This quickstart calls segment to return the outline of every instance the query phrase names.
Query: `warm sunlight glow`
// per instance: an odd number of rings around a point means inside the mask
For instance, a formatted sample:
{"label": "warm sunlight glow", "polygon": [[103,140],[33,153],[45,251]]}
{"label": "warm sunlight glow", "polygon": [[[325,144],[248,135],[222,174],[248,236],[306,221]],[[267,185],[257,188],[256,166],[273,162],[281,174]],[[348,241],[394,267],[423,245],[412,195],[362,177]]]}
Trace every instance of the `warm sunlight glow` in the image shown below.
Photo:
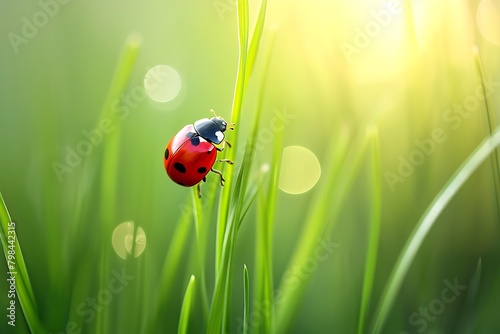
{"label": "warm sunlight glow", "polygon": [[406,29],[406,21],[405,10],[407,10],[400,1],[387,2],[372,10],[353,29],[351,41],[342,45],[342,51],[348,60],[355,80],[364,83],[370,83],[383,81],[392,79],[402,74],[408,65],[416,50],[414,45],[412,45],[412,40],[407,37],[409,33]]}

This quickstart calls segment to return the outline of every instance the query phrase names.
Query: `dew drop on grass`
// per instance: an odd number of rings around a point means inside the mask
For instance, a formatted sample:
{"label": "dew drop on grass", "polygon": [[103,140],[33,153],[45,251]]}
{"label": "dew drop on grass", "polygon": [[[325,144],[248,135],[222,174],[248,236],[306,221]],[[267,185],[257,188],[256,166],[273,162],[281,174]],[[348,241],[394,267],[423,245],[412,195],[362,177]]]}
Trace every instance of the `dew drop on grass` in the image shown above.
{"label": "dew drop on grass", "polygon": [[493,44],[500,45],[500,4],[498,1],[488,0],[482,0],[479,5],[477,11],[477,22],[478,28],[482,36],[487,40]]}
{"label": "dew drop on grass", "polygon": [[[128,221],[117,226],[114,230],[112,236],[112,245],[117,255],[124,259],[132,254],[133,247],[134,231],[134,222]],[[138,227],[135,237],[135,244],[134,257],[139,257],[144,251],[146,247],[146,236],[144,230],[140,227]]]}
{"label": "dew drop on grass", "polygon": [[290,194],[301,194],[306,192],[313,188],[320,178],[321,172],[321,166],[315,154],[306,148],[299,146],[289,146],[283,150],[281,170],[280,173],[279,188],[283,191]]}
{"label": "dew drop on grass", "polygon": [[156,102],[164,103],[172,101],[178,96],[182,86],[181,78],[178,72],[173,68],[167,65],[156,65],[148,71],[144,79],[144,84],[145,90],[150,99]]}

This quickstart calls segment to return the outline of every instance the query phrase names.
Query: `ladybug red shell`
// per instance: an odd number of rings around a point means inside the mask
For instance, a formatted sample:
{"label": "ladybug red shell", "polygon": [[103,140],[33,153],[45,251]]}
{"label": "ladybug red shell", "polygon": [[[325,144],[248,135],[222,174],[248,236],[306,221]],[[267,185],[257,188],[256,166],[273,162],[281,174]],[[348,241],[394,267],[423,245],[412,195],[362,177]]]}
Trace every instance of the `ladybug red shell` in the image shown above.
{"label": "ladybug red shell", "polygon": [[[215,161],[226,162],[232,164],[228,159],[217,160],[217,151],[223,151],[225,143],[230,146],[228,142],[224,140],[226,129],[233,129],[234,124],[229,124],[222,118],[218,116],[212,111],[216,117],[200,119],[193,124],[187,125],[180,130],[170,141],[167,146],[164,153],[164,167],[169,177],[178,184],[183,186],[190,187],[198,184],[202,181],[206,181],[206,175],[211,171],[220,176],[221,185],[223,185],[224,180],[221,173],[213,168]],[[221,149],[214,145],[224,144]]]}

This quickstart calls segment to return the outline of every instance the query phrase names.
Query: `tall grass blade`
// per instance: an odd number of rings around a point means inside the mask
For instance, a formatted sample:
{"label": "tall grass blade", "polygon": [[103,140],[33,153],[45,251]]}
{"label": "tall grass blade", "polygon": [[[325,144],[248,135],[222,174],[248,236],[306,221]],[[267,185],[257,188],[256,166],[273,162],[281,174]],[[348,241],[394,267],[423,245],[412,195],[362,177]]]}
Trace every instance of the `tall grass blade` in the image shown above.
{"label": "tall grass blade", "polygon": [[472,287],[470,294],[476,305],[477,307],[478,302],[480,281],[482,269],[482,259],[480,258],[479,257],[474,276]]}
{"label": "tall grass blade", "polygon": [[204,319],[206,322],[208,319],[209,307],[208,296],[205,278],[205,249],[207,234],[207,221],[204,219],[202,202],[198,195],[198,191],[196,187],[192,187],[192,197],[193,205],[195,229],[196,233],[197,247],[197,253],[199,277],[201,288],[201,293],[202,307]]}
{"label": "tall grass blade", "polygon": [[248,329],[249,313],[250,306],[249,285],[249,277],[248,270],[246,265],[244,265],[243,279],[244,293],[244,307],[243,328],[243,334],[248,334]]}
{"label": "tall grass blade", "polygon": [[[249,177],[253,160],[254,160],[255,151],[260,128],[260,122],[263,111],[263,99],[265,92],[270,62],[276,33],[277,29],[271,29],[268,42],[266,46],[266,53],[264,59],[264,66],[261,80],[259,93],[257,99],[256,109],[252,126],[249,137],[247,141],[242,165],[243,164],[246,168],[240,170],[241,176],[241,187],[237,192],[235,186],[235,192],[233,196],[233,203],[236,203],[236,208],[235,210],[240,217],[241,215],[241,211],[247,196],[240,196],[240,194],[247,194],[247,189]],[[275,145],[277,142],[281,145],[280,137],[282,131],[275,134]],[[280,150],[281,146],[277,148]],[[239,224],[237,228],[239,230]]]}
{"label": "tall grass blade", "polygon": [[115,216],[115,207],[114,203],[115,199],[116,191],[119,151],[119,143],[121,131],[121,121],[114,109],[114,105],[123,95],[129,83],[135,64],[142,41],[140,35],[132,34],[127,39],[118,64],[98,123],[108,119],[114,126],[114,130],[107,137],[103,145],[101,179],[101,205],[100,216],[102,225],[108,227],[112,226]]}
{"label": "tall grass blade", "polygon": [[479,308],[479,292],[480,282],[482,267],[482,260],[483,259],[479,258],[476,267],[476,269],[470,281],[467,291],[467,303],[459,322],[457,322],[455,331],[462,333],[475,333],[476,331],[478,314]]}
{"label": "tall grass blade", "polygon": [[[483,64],[477,46],[473,50],[476,67],[480,77],[481,81],[482,92],[484,97],[485,108],[489,135],[492,136],[494,129],[496,126],[495,114],[490,106],[491,104],[491,97],[487,92],[485,86],[485,81]],[[491,165],[493,174],[496,200],[497,208],[498,219],[500,222],[500,167],[498,150],[494,150],[491,161]]]}
{"label": "tall grass blade", "polygon": [[[248,40],[248,23],[249,19],[248,8],[248,0],[237,0],[238,18],[239,53],[238,62],[238,66],[236,82],[233,99],[233,103],[231,117],[231,122],[235,122],[238,127],[239,123],[245,88],[246,67]],[[230,201],[232,181],[234,174],[231,168],[226,174],[226,188],[221,194],[221,198],[219,206],[219,211],[217,224],[215,265],[216,275],[218,275],[221,263],[224,235],[226,231],[230,207],[229,205]],[[233,148],[227,151],[226,158],[234,161],[235,153],[237,146],[238,130],[236,130],[233,136],[228,135],[229,139],[233,141]]]}
{"label": "tall grass blade", "polygon": [[[216,326],[221,326],[221,330],[225,332],[229,331],[231,293],[233,265],[232,261],[234,253],[234,249],[239,225],[239,217],[241,213],[236,212],[237,208],[233,204],[230,214],[223,245],[222,256],[222,263],[223,267],[219,276],[220,280],[217,283],[215,289],[215,295],[217,299],[214,298],[212,305],[215,306],[217,311],[212,313],[215,315],[219,314],[221,318],[212,318],[213,322]],[[250,167],[250,162],[248,161],[247,163],[243,162],[234,186],[234,194],[237,198],[231,202],[238,204],[240,197],[243,197],[242,182],[246,169]]]}
{"label": "tall grass blade", "polygon": [[222,248],[222,257],[220,261],[220,265],[216,279],[209,318],[208,327],[208,332],[215,333],[224,332],[227,325],[226,322],[230,318],[227,316],[229,300],[229,296],[230,276],[232,272],[232,264],[233,246],[236,236],[234,217],[233,215],[224,236]]}
{"label": "tall grass blade", "polygon": [[500,144],[500,128],[497,128],[492,135],[480,144],[476,149],[464,162],[451,177],[436,196],[422,216],[411,234],[402,251],[396,263],[387,283],[375,315],[374,325],[372,332],[377,334],[380,333],[394,303],[395,298],[410,267],[423,241],[441,213],[460,189],[476,170],[495,150]]}
{"label": "tall grass blade", "polygon": [[[209,332],[228,331],[230,318],[229,315],[231,296],[232,274],[232,260],[234,253],[234,247],[236,240],[238,230],[242,220],[256,196],[259,185],[253,185],[244,197],[246,200],[242,206],[240,211],[236,212],[234,206],[230,212],[228,228],[224,237],[224,240],[220,273],[216,282],[209,321]],[[241,187],[244,173],[246,169],[250,167],[250,161],[248,161],[241,166],[235,185],[235,195],[242,193]]]}
{"label": "tall grass blade", "polygon": [[181,218],[177,224],[169,247],[167,253],[160,276],[160,285],[157,289],[154,300],[150,309],[146,314],[143,320],[142,329],[142,333],[152,333],[157,327],[158,320],[161,318],[160,313],[163,306],[167,303],[168,299],[171,295],[174,279],[181,262],[182,256],[185,252],[191,229],[191,224],[192,212],[185,207],[182,214]]}
{"label": "tall grass blade", "polygon": [[266,13],[267,7],[267,0],[262,0],[261,5],[255,27],[248,50],[248,60],[246,66],[246,71],[249,75],[246,76],[246,82],[248,79],[253,70],[257,56],[264,27]]}
{"label": "tall grass blade", "polygon": [[[259,312],[262,316],[261,325],[255,328],[252,328],[254,333],[270,333],[274,332],[274,321],[275,311],[273,305],[273,283],[272,260],[272,244],[279,180],[279,175],[281,168],[281,160],[283,147],[283,132],[279,132],[275,135],[269,180],[267,191],[260,196],[258,220],[256,230],[256,259],[255,282],[255,303],[254,312]],[[277,126],[284,126],[283,123]]]}
{"label": "tall grass blade", "polygon": [[192,275],[188,284],[185,295],[183,300],[178,328],[178,334],[184,334],[188,333],[188,327],[190,315],[191,307],[194,298],[195,288],[195,277],[196,276]]}
{"label": "tall grass blade", "polygon": [[[364,130],[355,141],[351,154],[346,158],[349,147],[350,139],[346,132],[342,133],[331,142],[331,148],[327,151],[332,152],[328,160],[326,171],[327,175],[322,188],[314,197],[313,204],[308,213],[300,239],[285,273],[293,273],[298,268],[303,268],[308,258],[312,256],[319,239],[326,233],[333,228],[337,216],[340,212],[342,205],[360,167],[369,142],[366,137],[366,133]],[[307,278],[301,280],[298,285],[292,280],[285,280],[280,284],[279,291],[281,296],[277,311],[276,324],[277,333],[285,333],[290,325],[299,301],[307,282]]]}
{"label": "tall grass blade", "polygon": [[371,164],[372,176],[372,202],[368,245],[367,249],[363,284],[360,311],[358,326],[358,334],[362,334],[365,333],[366,314],[370,304],[370,298],[372,294],[373,284],[376,266],[381,220],[381,193],[380,162],[378,132],[374,130],[374,134],[371,137],[372,165]]}
{"label": "tall grass blade", "polygon": [[[250,47],[248,42],[249,38],[249,17],[248,0],[238,0],[238,21],[239,43],[239,58],[236,85],[235,86],[231,120],[238,125],[240,118],[243,101],[244,96],[249,77],[253,70],[261,40],[265,20],[265,16],[267,5],[267,0],[263,0],[261,4],[256,24],[251,40]],[[222,192],[219,210],[216,245],[216,272],[220,265],[220,261],[222,250],[222,245],[230,210],[229,204],[231,196],[231,188]],[[227,184],[231,187],[233,178],[233,170],[231,169],[226,175]],[[226,154],[228,159],[233,160],[237,151],[236,146]],[[231,139],[237,146],[238,134],[238,130]],[[246,181],[244,185],[246,188]]]}
{"label": "tall grass blade", "polygon": [[[247,142],[243,160],[238,173],[236,181],[233,186],[234,173],[232,169],[226,174],[226,183],[230,187],[222,192],[219,208],[216,242],[216,281],[209,319],[209,332],[229,331],[229,327],[232,278],[232,261],[237,234],[243,217],[249,208],[247,204],[252,202],[252,188],[249,197],[247,191],[248,179],[252,164],[252,158],[254,150],[255,137]],[[246,73],[248,45],[248,0],[238,0],[239,42],[239,62],[232,114],[232,122],[239,123],[243,98],[247,81],[246,76],[250,73]],[[228,151],[227,158],[233,161],[237,150],[234,145],[232,149]],[[259,14],[257,25],[263,24],[264,16]],[[237,133],[235,133],[233,144],[237,144]],[[261,108],[258,108],[256,118],[260,117]],[[254,40],[256,44],[260,43],[260,36]],[[266,13],[261,8],[261,13]],[[257,52],[255,51],[254,60]]]}
{"label": "tall grass blade", "polygon": [[[131,34],[127,39],[115,72],[101,115],[99,122],[106,120],[114,125],[114,131],[109,133],[103,146],[100,187],[100,208],[99,213],[100,225],[102,230],[101,234],[102,252],[100,260],[100,269],[99,290],[104,289],[108,281],[109,271],[108,253],[104,250],[107,249],[106,244],[109,240],[116,215],[116,207],[114,202],[116,195],[120,138],[121,132],[121,121],[118,117],[117,113],[113,111],[114,105],[120,98],[123,94],[128,84],[134,68],[140,46],[142,42],[140,35],[135,34]],[[96,316],[96,334],[107,333],[108,308],[104,308],[102,312],[98,312]]]}
{"label": "tall grass blade", "polygon": [[246,193],[245,200],[243,204],[238,223],[238,226],[240,226],[250,209],[250,208],[255,201],[259,188],[260,190],[261,183],[255,183],[250,186]]}
{"label": "tall grass blade", "polygon": [[[0,193],[0,238],[8,268],[7,279],[14,277],[17,297],[21,306],[25,318],[29,328],[32,333],[44,333],[46,332],[39,318],[37,306],[28,273],[22,253],[20,244],[15,230],[16,224],[12,221],[1,192]],[[4,321],[8,321],[7,317]]]}

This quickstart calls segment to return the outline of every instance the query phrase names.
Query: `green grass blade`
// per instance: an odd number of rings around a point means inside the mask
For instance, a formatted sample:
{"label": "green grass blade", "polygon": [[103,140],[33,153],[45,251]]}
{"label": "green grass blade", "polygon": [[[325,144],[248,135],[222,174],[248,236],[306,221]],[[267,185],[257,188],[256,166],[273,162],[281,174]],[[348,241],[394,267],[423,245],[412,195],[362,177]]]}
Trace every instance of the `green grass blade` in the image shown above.
{"label": "green grass blade", "polygon": [[[243,212],[235,212],[236,208],[234,205],[230,213],[229,220],[224,238],[222,253],[221,264],[217,277],[209,320],[209,333],[225,331],[224,327],[228,327],[231,296],[230,292],[232,273],[232,260],[234,252],[234,247],[238,230]],[[234,194],[236,197],[233,202],[238,202],[240,197],[243,177],[246,169],[250,164],[250,160],[242,165],[235,183]],[[252,197],[245,196],[250,202]]]}
{"label": "green grass blade", "polygon": [[[244,200],[245,196],[245,185],[244,180],[245,182],[249,172],[248,170],[251,168],[251,160],[245,158],[238,173],[234,186],[233,197],[231,201],[231,206],[229,218],[229,221],[236,221],[240,214],[241,204]],[[228,230],[233,226],[228,225]],[[239,224],[236,228],[238,231]]]}
{"label": "green grass blade", "polygon": [[[245,196],[245,201],[240,212],[236,214],[234,208],[229,217],[230,221],[224,240],[220,271],[215,285],[214,294],[212,301],[209,320],[208,332],[213,333],[217,333],[221,331],[223,325],[227,326],[226,322],[230,322],[228,314],[231,297],[230,289],[231,285],[232,265],[232,259],[234,251],[234,245],[236,238],[238,229],[242,221],[256,197],[258,189],[261,185],[256,183],[248,190]],[[240,170],[238,177],[235,183],[235,194],[241,193],[241,187],[243,175],[248,164],[244,164]]]}
{"label": "green grass blade", "polygon": [[198,196],[198,192],[197,187],[192,187],[192,198],[194,209],[194,220],[196,233],[198,265],[199,277],[201,288],[201,293],[202,307],[204,319],[206,322],[208,319],[209,307],[208,296],[205,278],[205,249],[207,234],[207,230],[208,222],[204,219],[202,201]]}
{"label": "green grass blade", "polygon": [[102,111],[98,123],[107,119],[115,126],[115,130],[108,134],[103,146],[101,180],[101,200],[102,210],[100,210],[102,226],[112,226],[115,216],[115,206],[114,204],[116,192],[119,151],[119,145],[121,130],[121,121],[114,109],[114,103],[119,100],[124,93],[128,85],[134,69],[140,46],[142,42],[140,36],[132,33],[127,39],[110,86],[107,98]]}
{"label": "green grass blade", "polygon": [[375,315],[375,320],[372,333],[380,333],[394,303],[395,298],[410,267],[423,241],[441,213],[460,189],[476,170],[495,150],[500,144],[500,128],[497,128],[492,136],[483,141],[456,171],[436,196],[427,209],[417,224],[405,245],[396,263],[388,281]]}
{"label": "green grass blade", "polygon": [[127,87],[133,70],[134,69],[138,53],[142,43],[142,39],[141,34],[133,33],[128,36],[113,76],[101,114],[99,121],[107,117],[112,118],[117,117],[113,109],[113,104],[120,98]]}
{"label": "green grass blade", "polygon": [[[231,117],[231,122],[235,122],[238,127],[240,118],[245,88],[245,83],[248,40],[248,23],[249,19],[248,6],[248,0],[238,0],[237,4],[238,12],[238,22],[239,52],[237,76],[233,99],[233,103]],[[223,192],[222,190],[217,224],[216,245],[216,254],[215,269],[217,276],[221,263],[223,242],[229,215],[232,180],[234,175],[233,170],[229,169],[226,173],[226,187]],[[228,138],[233,144],[233,148],[228,150],[226,154],[227,159],[234,161],[235,154],[237,146],[238,130],[235,130],[232,137],[229,133]]]}
{"label": "green grass blade", "polygon": [[194,298],[195,288],[195,277],[196,276],[192,275],[188,284],[185,295],[183,301],[180,316],[178,328],[178,334],[186,334],[188,329],[191,307]]}
{"label": "green grass blade", "polygon": [[255,200],[257,197],[258,191],[260,188],[262,184],[261,182],[255,181],[256,182],[251,184],[250,188],[247,189],[245,197],[245,201],[243,204],[238,223],[239,227],[246,216]]}
{"label": "green grass blade", "polygon": [[366,314],[370,303],[376,266],[381,220],[381,180],[378,132],[374,130],[374,134],[371,137],[372,163],[372,202],[369,236],[369,240],[367,249],[365,267],[364,277],[358,326],[358,334],[365,333]]}
{"label": "green grass blade", "polygon": [[8,274],[7,278],[15,277],[16,294],[22,309],[25,318],[29,328],[32,333],[44,333],[46,332],[42,325],[38,316],[37,306],[28,273],[22,253],[20,244],[15,229],[15,222],[12,221],[2,195],[0,192],[0,237],[7,265],[8,272],[12,272],[13,275]]}
{"label": "green grass blade", "polygon": [[[344,133],[332,140],[331,147],[328,151],[333,153],[328,159],[327,175],[321,190],[317,192],[312,203],[314,203],[310,209],[299,241],[285,272],[294,272],[296,268],[303,268],[307,260],[311,256],[318,241],[327,230],[333,228],[337,216],[340,212],[343,202],[347,198],[346,194],[354,181],[363,160],[369,141],[364,130],[358,137],[349,156],[345,159],[349,148],[350,138]],[[285,333],[289,327],[308,279],[302,279],[298,286],[291,280],[283,280],[278,290],[281,295],[280,302],[276,316],[277,333]]]}
{"label": "green grass blade", "polygon": [[482,269],[482,260],[480,257],[477,264],[476,269],[473,280],[473,284],[471,284],[471,288],[469,293],[473,300],[476,307],[477,308],[478,301],[479,295],[479,291],[480,281]]}
{"label": "green grass blade", "polygon": [[[234,92],[233,107],[231,117],[231,121],[238,123],[240,119],[241,112],[244,94],[245,92],[245,85],[247,73],[246,71],[248,50],[249,28],[249,11],[248,0],[238,0],[237,3],[238,17],[239,55],[237,76],[235,89]],[[234,150],[230,151],[234,153]]]}
{"label": "green grass blade", "polygon": [[[245,205],[252,202],[252,192],[249,200],[247,191],[248,179],[252,164],[252,159],[256,135],[247,142],[243,160],[233,186],[234,174],[232,169],[226,173],[226,184],[233,187],[222,192],[219,209],[216,242],[216,281],[209,319],[209,332],[218,332],[228,330],[231,295],[232,275],[232,260],[234,252],[234,245],[240,225],[249,207]],[[232,121],[239,124],[242,104],[246,83],[247,50],[248,46],[248,0],[238,0],[239,41],[239,64],[233,104]],[[226,155],[229,160],[234,160],[236,145]],[[260,118],[261,108],[257,108],[255,125]],[[237,144],[237,132],[234,137],[233,144]],[[260,36],[255,43],[260,42]],[[264,16],[259,16],[262,21]]]}
{"label": "green grass blade", "polygon": [[479,258],[476,267],[476,269],[470,281],[469,286],[467,290],[467,299],[466,306],[463,311],[463,315],[457,323],[455,328],[456,328],[455,332],[466,333],[473,333],[477,332],[477,322],[479,307],[479,295],[480,281],[482,269],[482,260],[483,259]]}
{"label": "green grass blade", "polygon": [[229,274],[231,273],[232,247],[229,245],[233,243],[234,229],[234,223],[232,226],[227,232],[224,238],[223,248],[222,252],[221,265],[216,280],[209,318],[208,327],[208,333],[220,333],[224,331],[223,327],[227,318],[226,315],[226,311],[229,281]]}
{"label": "green grass blade", "polygon": [[157,289],[157,293],[155,295],[155,299],[151,308],[145,317],[142,326],[142,333],[150,333],[154,331],[158,321],[162,318],[160,315],[160,311],[171,295],[174,279],[181,262],[182,256],[185,252],[191,229],[191,223],[192,211],[185,209],[177,225],[173,235],[172,240],[168,249],[161,273],[160,285]]}
{"label": "green grass blade", "polygon": [[248,270],[246,265],[244,265],[243,279],[244,291],[244,307],[243,328],[243,334],[248,334],[248,327],[249,313],[250,306],[249,285],[249,277]]}
{"label": "green grass blade", "polygon": [[[489,135],[492,136],[494,129],[496,125],[495,115],[493,111],[490,107],[491,103],[489,94],[486,92],[485,83],[484,71],[482,61],[477,47],[474,47],[473,51],[474,53],[475,64],[481,80],[482,93],[484,97],[485,108],[488,130]],[[494,150],[491,162],[493,175],[498,217],[500,222],[500,167],[498,150]]]}
{"label": "green grass blade", "polygon": [[[267,0],[262,0],[261,5],[257,19],[256,24],[251,40],[248,50],[248,57],[247,66],[246,70],[248,74],[251,74],[253,70],[257,56],[264,27],[267,5]],[[247,75],[246,78],[247,82],[250,75]]]}
{"label": "green grass blade", "polygon": [[255,292],[256,300],[254,312],[259,312],[258,307],[262,316],[261,326],[252,329],[254,333],[270,333],[274,332],[274,321],[275,311],[272,303],[273,299],[273,283],[272,260],[272,245],[279,180],[279,176],[281,168],[281,160],[283,147],[283,132],[278,132],[275,136],[268,187],[266,193],[262,195],[259,204],[259,217],[256,230],[256,260],[255,281]]}
{"label": "green grass blade", "polygon": [[[264,67],[260,85],[259,93],[257,99],[257,104],[253,122],[249,137],[246,144],[244,156],[242,164],[246,168],[239,171],[243,173],[241,175],[241,186],[238,193],[235,186],[234,201],[232,202],[236,203],[236,214],[241,217],[242,209],[247,196],[247,189],[250,172],[254,158],[260,127],[260,122],[263,110],[263,99],[265,92],[271,56],[274,44],[276,29],[270,31],[269,40],[266,47],[266,53],[264,59]],[[277,138],[282,132],[276,133],[275,143],[281,138]],[[246,195],[243,197],[239,196],[240,193]],[[239,225],[241,223],[242,219],[239,219]]]}
{"label": "green grass blade", "polygon": [[[231,254],[234,252],[234,243],[241,224],[244,218],[256,196],[260,182],[254,182],[252,187],[248,190],[248,182],[257,140],[258,136],[260,120],[262,112],[262,103],[264,92],[265,83],[267,76],[268,68],[274,40],[274,31],[271,36],[265,62],[262,80],[261,89],[259,93],[255,115],[249,138],[246,145],[243,161],[235,184],[232,201],[233,205],[229,218],[232,223],[228,227],[228,232],[232,237],[227,239],[229,242],[225,250]],[[226,277],[223,282],[226,293],[224,304],[224,310],[228,310],[231,298],[231,290],[230,290],[232,274],[230,270],[232,266],[230,262],[226,267],[229,271],[225,273]],[[227,320],[228,316],[225,311],[224,315]],[[231,259],[232,255],[228,257]]]}
{"label": "green grass blade", "polygon": [[[236,84],[234,94],[231,120],[238,125],[240,118],[243,101],[249,76],[252,72],[257,56],[261,40],[265,20],[265,16],[267,5],[267,1],[263,0],[261,4],[253,35],[252,36],[250,46],[248,45],[249,35],[249,17],[248,0],[237,0],[238,7],[239,59]],[[216,250],[216,271],[219,267],[222,250],[223,237],[225,233],[227,223],[229,218],[231,193],[230,189],[222,192],[218,220]],[[231,186],[233,178],[233,170],[231,169],[226,175],[227,184]],[[237,151],[235,146],[227,154],[228,159],[233,160]],[[234,136],[231,140],[237,145],[238,131],[235,131]],[[245,189],[247,182],[244,175],[243,189]],[[241,209],[241,201],[239,204]]]}
{"label": "green grass blade", "polygon": [[[100,277],[99,281],[100,289],[104,289],[109,279],[109,269],[108,256],[106,244],[111,236],[113,224],[115,223],[116,213],[116,207],[115,203],[117,183],[120,135],[121,135],[121,123],[116,112],[114,112],[113,107],[114,102],[119,100],[123,94],[130,80],[135,64],[140,46],[142,41],[140,35],[135,34],[131,34],[127,39],[119,61],[98,123],[104,120],[109,120],[115,127],[113,132],[109,133],[103,146],[101,171],[100,196],[100,218],[102,233],[102,254],[100,260]],[[107,333],[108,308],[104,308],[102,312],[98,312],[96,316],[96,334]]]}

